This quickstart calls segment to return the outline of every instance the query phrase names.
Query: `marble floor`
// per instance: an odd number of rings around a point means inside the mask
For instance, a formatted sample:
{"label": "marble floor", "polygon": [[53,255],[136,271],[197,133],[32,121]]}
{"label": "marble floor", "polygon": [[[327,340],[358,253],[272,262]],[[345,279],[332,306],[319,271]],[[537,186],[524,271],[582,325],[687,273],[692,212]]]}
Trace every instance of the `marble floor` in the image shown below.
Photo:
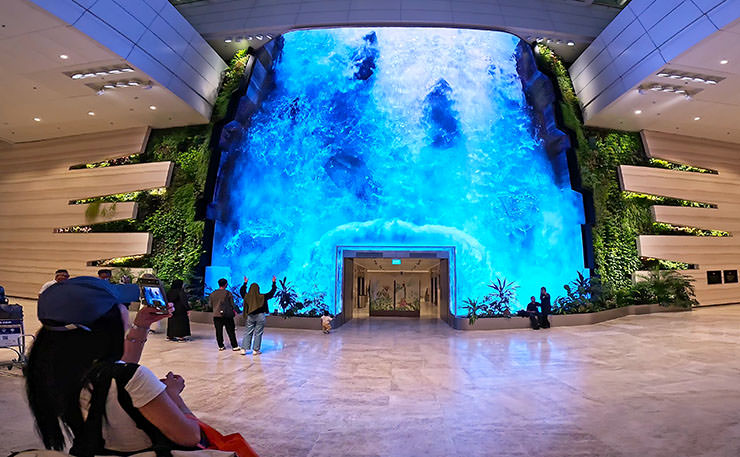
{"label": "marble floor", "polygon": [[[262,356],[243,356],[230,351],[217,352],[210,325],[193,324],[195,340],[188,343],[167,343],[161,334],[150,336],[142,362],[159,374],[171,370],[186,377],[185,400],[198,415],[224,432],[241,431],[262,457],[343,456],[667,456],[740,456],[740,306],[702,308],[693,312],[628,317],[596,325],[535,331],[460,332],[432,319],[379,318],[356,320],[326,336],[319,331],[266,329]],[[25,402],[19,371],[3,371],[0,376],[0,453],[39,446]],[[28,305],[28,323],[35,320]]]}

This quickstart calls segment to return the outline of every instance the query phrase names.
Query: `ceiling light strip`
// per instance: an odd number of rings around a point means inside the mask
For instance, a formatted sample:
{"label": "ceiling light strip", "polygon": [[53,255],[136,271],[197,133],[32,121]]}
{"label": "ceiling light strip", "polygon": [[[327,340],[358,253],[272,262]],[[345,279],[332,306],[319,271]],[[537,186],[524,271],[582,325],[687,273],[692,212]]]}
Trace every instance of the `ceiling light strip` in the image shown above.
{"label": "ceiling light strip", "polygon": [[125,73],[130,73],[136,71],[128,66],[123,66],[121,67],[110,68],[102,69],[96,69],[72,72],[67,74],[71,79],[76,80],[92,78],[97,77],[102,77],[110,75],[117,75]]}
{"label": "ceiling light strip", "polygon": [[668,69],[663,69],[656,74],[658,77],[671,79],[684,81],[688,83],[701,83],[709,85],[716,85],[725,79],[724,77],[706,75],[676,71]]}

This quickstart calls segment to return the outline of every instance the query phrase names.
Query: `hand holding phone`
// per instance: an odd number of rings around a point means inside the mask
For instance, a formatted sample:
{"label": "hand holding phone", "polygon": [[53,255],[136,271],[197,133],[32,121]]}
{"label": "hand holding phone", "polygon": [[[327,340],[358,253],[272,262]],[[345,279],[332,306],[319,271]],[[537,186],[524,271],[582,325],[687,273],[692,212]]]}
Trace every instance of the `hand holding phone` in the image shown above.
{"label": "hand holding phone", "polygon": [[139,279],[138,284],[140,286],[141,294],[141,302],[146,306],[155,308],[157,314],[170,314],[169,308],[164,287],[161,281],[155,277],[151,276],[152,277],[143,277]]}

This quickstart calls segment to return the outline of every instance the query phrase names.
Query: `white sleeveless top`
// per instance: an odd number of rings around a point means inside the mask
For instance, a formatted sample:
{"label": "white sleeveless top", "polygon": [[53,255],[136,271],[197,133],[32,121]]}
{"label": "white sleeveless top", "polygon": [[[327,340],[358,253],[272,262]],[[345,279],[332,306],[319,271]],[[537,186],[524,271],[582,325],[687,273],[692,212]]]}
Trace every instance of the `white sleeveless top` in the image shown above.
{"label": "white sleeveless top", "polygon": [[[102,432],[106,449],[125,452],[139,451],[151,447],[152,443],[148,436],[137,427],[135,423],[120,405],[117,398],[118,394],[115,378],[111,384],[107,398],[105,415]],[[143,366],[139,366],[130,380],[124,388],[130,396],[134,407],[141,408],[150,402],[164,391],[166,387],[151,370]],[[80,398],[80,405],[82,410],[83,418],[86,420],[91,397],[91,391],[86,388],[81,391]]]}

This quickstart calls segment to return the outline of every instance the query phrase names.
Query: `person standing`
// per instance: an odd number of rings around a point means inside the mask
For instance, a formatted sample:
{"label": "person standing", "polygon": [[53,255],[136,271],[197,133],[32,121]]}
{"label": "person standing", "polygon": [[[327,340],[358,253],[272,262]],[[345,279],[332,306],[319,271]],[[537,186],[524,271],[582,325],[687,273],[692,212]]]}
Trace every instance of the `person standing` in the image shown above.
{"label": "person standing", "polygon": [[112,274],[112,270],[110,269],[101,269],[97,272],[99,280],[100,279],[109,282],[111,281]]}
{"label": "person standing", "polygon": [[183,288],[183,281],[178,279],[173,281],[170,289],[167,293],[167,301],[174,304],[173,316],[168,319],[167,332],[167,339],[175,341],[184,341],[191,336],[189,318],[188,313],[190,309],[187,296]]}
{"label": "person standing", "polygon": [[235,312],[235,306],[233,296],[226,288],[229,282],[226,279],[222,278],[218,280],[219,288],[210,294],[208,301],[213,310],[213,318],[219,351],[225,350],[223,338],[223,328],[225,327],[233,351],[237,351],[242,350],[238,345],[235,333],[235,324],[234,320]]}
{"label": "person standing", "polygon": [[539,326],[542,328],[550,328],[550,324],[547,316],[551,313],[551,303],[550,294],[547,292],[545,287],[541,287],[540,301]]}
{"label": "person standing", "polygon": [[49,281],[42,285],[41,289],[39,291],[39,296],[49,287],[55,284],[68,280],[71,277],[66,269],[59,269],[55,271],[54,280]]}
{"label": "person standing", "polygon": [[248,278],[245,275],[243,284],[240,289],[240,293],[244,300],[244,313],[247,319],[246,326],[246,332],[242,342],[244,349],[242,353],[244,355],[251,353],[257,355],[261,354],[261,343],[266,319],[266,315],[269,311],[267,301],[273,297],[276,291],[276,277],[272,276],[272,286],[270,291],[265,294],[261,294],[258,284],[252,283],[247,293]]}

